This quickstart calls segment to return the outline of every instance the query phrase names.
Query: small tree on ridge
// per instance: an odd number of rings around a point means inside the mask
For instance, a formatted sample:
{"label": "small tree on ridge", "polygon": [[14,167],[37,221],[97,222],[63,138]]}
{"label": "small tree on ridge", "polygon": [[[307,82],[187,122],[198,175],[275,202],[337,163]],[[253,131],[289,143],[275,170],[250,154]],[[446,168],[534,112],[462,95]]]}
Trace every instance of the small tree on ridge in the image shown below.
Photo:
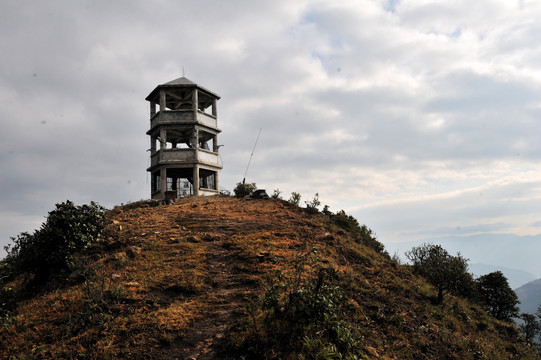
{"label": "small tree on ridge", "polygon": [[415,271],[424,277],[437,288],[438,292],[437,300],[437,304],[442,304],[445,292],[458,292],[462,286],[471,276],[467,271],[468,267],[467,262],[468,260],[464,258],[458,253],[456,257],[451,255],[439,245],[427,244],[423,244],[405,253],[406,257],[411,261]]}
{"label": "small tree on ridge", "polygon": [[519,317],[519,310],[517,306],[519,302],[517,295],[511,288],[506,277],[500,271],[496,271],[480,277],[477,281],[477,290],[480,299],[488,308],[490,314],[500,320],[507,321],[511,321],[513,317]]}

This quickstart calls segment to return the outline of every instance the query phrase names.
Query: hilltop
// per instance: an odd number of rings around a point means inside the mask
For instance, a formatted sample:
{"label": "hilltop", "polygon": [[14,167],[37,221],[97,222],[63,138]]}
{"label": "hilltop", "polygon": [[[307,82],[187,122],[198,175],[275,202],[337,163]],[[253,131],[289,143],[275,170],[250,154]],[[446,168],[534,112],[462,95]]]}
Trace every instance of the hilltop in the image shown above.
{"label": "hilltop", "polygon": [[[535,359],[536,355],[523,341],[515,326],[492,318],[480,307],[461,298],[448,295],[442,305],[434,305],[435,289],[407,266],[399,265],[384,253],[360,242],[358,236],[321,213],[312,213],[282,200],[254,200],[215,197],[181,199],[175,205],[151,207],[147,201],[117,207],[108,212],[109,223],[101,239],[77,257],[77,271],[58,274],[39,292],[21,292],[19,301],[0,323],[0,357],[16,359],[193,359],[297,359],[308,354],[326,354],[326,359],[340,359],[338,353],[361,359]],[[23,287],[23,277],[9,283],[9,291],[16,292]],[[293,314],[290,319],[279,314]]]}

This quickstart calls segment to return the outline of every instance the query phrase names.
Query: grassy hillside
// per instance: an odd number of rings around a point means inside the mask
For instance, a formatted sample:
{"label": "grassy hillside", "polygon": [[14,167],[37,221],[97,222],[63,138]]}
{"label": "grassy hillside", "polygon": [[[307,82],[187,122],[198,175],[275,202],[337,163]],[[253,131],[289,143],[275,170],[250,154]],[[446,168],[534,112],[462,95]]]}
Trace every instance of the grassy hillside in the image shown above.
{"label": "grassy hillside", "polygon": [[102,240],[76,259],[77,272],[59,274],[40,291],[25,289],[23,276],[4,287],[4,297],[18,300],[0,320],[0,358],[17,359],[303,359],[366,359],[536,359],[534,352],[525,345],[515,327],[489,317],[483,309],[463,299],[447,296],[442,306],[433,305],[435,289],[406,266],[400,266],[387,257],[359,243],[357,237],[333,223],[323,214],[308,214],[305,210],[280,200],[243,200],[231,198],[188,198],[169,206],[147,207],[142,203],[115,208],[108,213],[111,222]]}

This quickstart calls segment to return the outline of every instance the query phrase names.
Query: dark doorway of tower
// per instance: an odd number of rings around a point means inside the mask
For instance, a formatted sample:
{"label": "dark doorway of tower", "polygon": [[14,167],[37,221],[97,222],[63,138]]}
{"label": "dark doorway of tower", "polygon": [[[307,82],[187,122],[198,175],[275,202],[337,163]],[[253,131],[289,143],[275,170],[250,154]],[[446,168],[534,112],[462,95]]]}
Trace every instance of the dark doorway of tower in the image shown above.
{"label": "dark doorway of tower", "polygon": [[[170,199],[186,197],[195,195],[193,176],[193,168],[171,168],[166,170],[166,188],[163,194],[167,193],[167,197]],[[199,192],[210,191],[217,191],[216,176],[216,171],[200,168],[199,169]],[[160,171],[156,171],[152,173],[151,181],[152,183],[152,192],[157,193],[161,192],[160,186],[161,182],[160,175]]]}

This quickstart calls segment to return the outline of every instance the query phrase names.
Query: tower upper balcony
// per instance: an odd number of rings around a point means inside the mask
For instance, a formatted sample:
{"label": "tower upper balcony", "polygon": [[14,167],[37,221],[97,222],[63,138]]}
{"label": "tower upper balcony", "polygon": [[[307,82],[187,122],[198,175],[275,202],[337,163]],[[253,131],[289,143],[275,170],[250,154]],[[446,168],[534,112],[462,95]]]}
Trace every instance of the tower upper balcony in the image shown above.
{"label": "tower upper balcony", "polygon": [[156,113],[150,118],[151,122],[150,129],[152,129],[159,125],[178,124],[200,124],[214,129],[218,128],[216,116],[199,110],[195,113],[194,110],[171,110],[167,109]]}
{"label": "tower upper balcony", "polygon": [[147,96],[146,100],[150,102],[150,117],[151,123],[150,130],[160,125],[183,124],[198,124],[218,130],[217,123],[217,101],[220,96],[184,77],[180,78],[158,86]]}

